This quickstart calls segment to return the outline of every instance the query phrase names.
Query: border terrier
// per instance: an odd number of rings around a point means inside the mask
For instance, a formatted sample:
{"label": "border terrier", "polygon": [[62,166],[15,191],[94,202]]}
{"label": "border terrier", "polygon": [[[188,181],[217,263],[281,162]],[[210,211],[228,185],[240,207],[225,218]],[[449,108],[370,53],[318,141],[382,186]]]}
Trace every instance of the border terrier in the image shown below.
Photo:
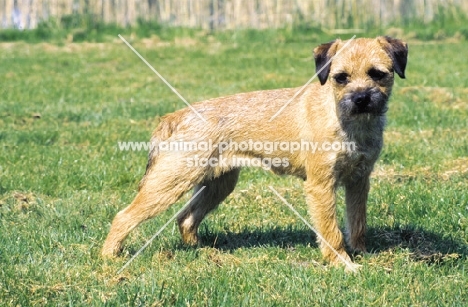
{"label": "border terrier", "polygon": [[[139,184],[139,191],[132,203],[116,215],[102,250],[102,256],[115,256],[121,249],[122,243],[129,233],[142,222],[155,216],[176,202],[183,194],[192,189],[196,192],[205,187],[176,218],[184,242],[196,245],[198,241],[198,227],[205,216],[219,205],[233,190],[237,182],[241,166],[236,161],[236,157],[270,159],[278,158],[288,162],[270,166],[274,173],[296,175],[304,180],[304,188],[311,218],[316,229],[328,244],[318,239],[323,257],[333,264],[339,264],[344,259],[352,263],[347,251],[365,252],[366,206],[369,189],[369,177],[383,145],[383,133],[388,102],[394,81],[394,72],[404,79],[408,51],[407,44],[400,40],[382,36],[374,39],[363,38],[347,41],[335,40],[316,47],[314,53],[318,82],[299,88],[258,91],[211,99],[194,104],[193,109],[207,121],[202,121],[193,110],[186,108],[164,116],[152,135],[151,142],[155,144],[171,141],[209,141],[215,144],[228,141],[238,143],[248,140],[276,142],[313,141],[317,143],[352,142],[356,146],[343,148],[339,150],[295,151],[274,150],[270,152],[253,148],[247,150],[231,147],[222,153],[225,163],[217,165],[187,165],[187,159],[220,157],[220,150],[215,146],[209,150],[187,151],[165,151],[156,146],[151,149],[145,175]],[[336,213],[336,189],[344,185],[347,223],[346,242],[338,224]],[[294,96],[290,104],[285,104]]]}

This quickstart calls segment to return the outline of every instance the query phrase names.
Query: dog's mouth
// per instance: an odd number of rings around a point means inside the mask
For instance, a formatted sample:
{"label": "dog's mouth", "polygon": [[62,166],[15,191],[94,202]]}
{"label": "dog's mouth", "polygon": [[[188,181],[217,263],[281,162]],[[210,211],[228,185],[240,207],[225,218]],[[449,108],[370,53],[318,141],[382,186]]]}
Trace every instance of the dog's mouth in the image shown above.
{"label": "dog's mouth", "polygon": [[362,91],[349,93],[345,95],[343,99],[339,102],[340,113],[343,115],[353,116],[366,115],[382,116],[386,113],[388,109],[387,104],[388,99],[388,95],[382,92],[377,89],[369,89]]}
{"label": "dog's mouth", "polygon": [[355,108],[352,110],[350,115],[355,115],[368,114],[372,115],[379,116],[385,115],[388,109],[387,107],[379,107],[367,106],[365,107],[359,108]]}

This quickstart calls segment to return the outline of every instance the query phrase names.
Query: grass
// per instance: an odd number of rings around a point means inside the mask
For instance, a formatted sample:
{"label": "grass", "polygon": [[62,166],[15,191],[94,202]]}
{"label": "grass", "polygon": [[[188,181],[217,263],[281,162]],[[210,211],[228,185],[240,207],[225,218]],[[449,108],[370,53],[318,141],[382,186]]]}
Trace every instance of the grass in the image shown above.
{"label": "grass", "polygon": [[[312,233],[267,188],[272,185],[303,214],[307,212],[300,180],[290,177],[277,177],[259,169],[243,170],[237,190],[201,225],[202,246],[196,249],[184,246],[174,225],[170,225],[120,276],[115,273],[188,199],[188,195],[166,212],[135,230],[126,242],[123,256],[114,261],[104,261],[98,255],[114,215],[132,200],[146,165],[147,152],[120,152],[117,146],[118,141],[147,141],[160,116],[185,106],[115,35],[114,39],[105,43],[1,43],[0,74],[3,78],[0,90],[0,207],[0,306],[46,305],[51,306],[111,305],[138,306],[294,306],[305,304],[331,306],[450,306],[467,304],[468,226],[468,90],[466,41],[434,42],[410,41],[410,55],[406,80],[396,80],[385,137],[385,147],[374,172],[368,210],[368,245],[371,252],[355,260],[364,267],[359,274],[351,275],[323,263]],[[311,47],[332,38],[313,34],[278,31],[239,31],[210,34],[200,31],[181,31],[179,35],[136,38],[130,42],[190,102],[233,93],[262,89],[301,86],[314,74]],[[339,215],[343,220],[343,198],[340,194]]]}

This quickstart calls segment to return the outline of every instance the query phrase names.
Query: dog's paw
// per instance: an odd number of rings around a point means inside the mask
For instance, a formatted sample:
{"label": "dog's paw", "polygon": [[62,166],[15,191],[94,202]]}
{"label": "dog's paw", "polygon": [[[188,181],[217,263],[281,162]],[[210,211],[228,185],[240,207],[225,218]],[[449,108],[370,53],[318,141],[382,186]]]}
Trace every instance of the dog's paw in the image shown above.
{"label": "dog's paw", "polygon": [[341,252],[343,253],[335,254],[332,256],[330,260],[331,265],[337,267],[341,267],[345,269],[345,272],[350,272],[355,273],[359,271],[359,270],[362,266],[353,262],[349,255],[345,252]]}
{"label": "dog's paw", "polygon": [[350,260],[345,262],[340,260],[338,261],[334,261],[330,264],[333,266],[339,268],[344,268],[344,271],[347,273],[358,273],[362,267],[362,265],[355,263]]}
{"label": "dog's paw", "polygon": [[105,244],[101,251],[101,254],[102,258],[109,259],[116,258],[120,253],[122,249],[120,246],[110,246],[106,244]]}
{"label": "dog's paw", "polygon": [[362,265],[357,264],[353,262],[349,262],[351,263],[347,263],[345,267],[345,272],[348,273],[357,273],[361,270],[362,266]]}
{"label": "dog's paw", "polygon": [[101,251],[101,257],[105,259],[112,259],[117,257],[119,255],[116,253],[114,253],[106,251]]}

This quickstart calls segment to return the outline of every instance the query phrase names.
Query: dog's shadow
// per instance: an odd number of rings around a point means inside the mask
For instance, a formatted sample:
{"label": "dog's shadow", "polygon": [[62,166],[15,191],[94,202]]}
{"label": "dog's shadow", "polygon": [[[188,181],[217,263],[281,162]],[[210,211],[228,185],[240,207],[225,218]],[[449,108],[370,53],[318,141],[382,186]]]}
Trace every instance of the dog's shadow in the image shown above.
{"label": "dog's shadow", "polygon": [[[396,226],[394,227],[370,227],[367,232],[367,236],[366,240],[368,252],[377,255],[383,253],[400,249],[405,249],[409,251],[410,257],[413,261],[420,261],[432,264],[438,264],[450,260],[468,257],[468,246],[462,242],[448,236],[408,226]],[[276,246],[282,248],[293,248],[296,246],[309,246],[313,248],[318,248],[315,235],[310,231],[306,229],[300,229],[276,227],[272,228],[253,230],[249,229],[236,233],[231,232],[221,233],[214,233],[205,228],[200,230],[201,247],[211,247],[230,252],[242,248],[246,248],[270,246]]]}

